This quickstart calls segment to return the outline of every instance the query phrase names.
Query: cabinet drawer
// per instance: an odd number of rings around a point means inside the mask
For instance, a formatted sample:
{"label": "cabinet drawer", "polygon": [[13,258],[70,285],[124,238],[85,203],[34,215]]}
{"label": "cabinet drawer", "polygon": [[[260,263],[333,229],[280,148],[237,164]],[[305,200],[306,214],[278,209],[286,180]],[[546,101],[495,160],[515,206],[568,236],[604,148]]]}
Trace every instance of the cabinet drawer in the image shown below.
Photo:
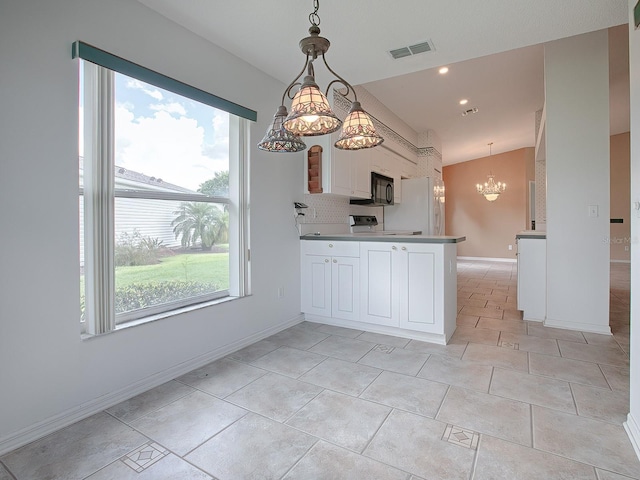
{"label": "cabinet drawer", "polygon": [[360,257],[360,251],[359,242],[355,241],[335,241],[313,240],[303,240],[301,247],[302,253],[306,254],[335,256]]}

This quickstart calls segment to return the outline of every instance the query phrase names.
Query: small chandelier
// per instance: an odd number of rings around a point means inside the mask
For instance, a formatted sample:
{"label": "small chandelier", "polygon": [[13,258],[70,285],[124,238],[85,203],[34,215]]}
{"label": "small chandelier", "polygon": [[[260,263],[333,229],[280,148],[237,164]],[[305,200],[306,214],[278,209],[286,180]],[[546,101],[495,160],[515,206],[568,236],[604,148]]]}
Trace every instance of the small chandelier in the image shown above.
{"label": "small chandelier", "polygon": [[[319,8],[319,0],[313,0],[314,10],[309,16],[310,23],[309,36],[302,39],[299,43],[302,53],[307,56],[303,69],[286,89],[282,97],[281,105],[274,116],[274,120],[257,148],[272,152],[297,152],[307,147],[298,137],[303,136],[318,136],[332,133],[343,127],[339,138],[335,144],[336,149],[355,150],[378,146],[383,142],[383,138],[377,134],[371,118],[362,108],[358,101],[356,92],[350,84],[331,69],[326,61],[325,54],[330,45],[329,40],[320,36],[320,18],[317,13]],[[352,93],[354,98],[350,111],[343,123],[333,112],[327,98],[329,90],[335,82],[346,88],[346,92],[340,92],[345,97]],[[313,63],[320,55],[326,67],[336,78],[327,85],[327,94],[323,94],[315,80]],[[291,113],[287,112],[285,105],[285,97],[292,98]],[[307,74],[301,84],[297,82],[306,70]],[[300,87],[293,97],[291,95],[293,88],[300,85]]]}
{"label": "small chandelier", "polygon": [[[477,184],[476,187],[478,193],[482,195],[490,202],[497,200],[500,194],[505,191],[506,187],[506,183],[498,182],[496,183],[494,179],[494,175],[490,173],[488,176],[488,180],[483,184]],[[491,158],[491,149],[493,142],[488,144],[490,148],[490,153],[489,157]]]}

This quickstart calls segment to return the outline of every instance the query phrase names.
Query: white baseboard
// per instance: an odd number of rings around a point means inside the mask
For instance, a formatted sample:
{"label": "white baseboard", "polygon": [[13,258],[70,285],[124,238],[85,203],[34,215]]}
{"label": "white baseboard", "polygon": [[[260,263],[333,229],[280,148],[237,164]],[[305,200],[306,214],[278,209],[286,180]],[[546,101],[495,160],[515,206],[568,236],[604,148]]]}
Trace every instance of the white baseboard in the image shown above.
{"label": "white baseboard", "polygon": [[506,258],[488,257],[474,257],[462,256],[458,256],[457,259],[459,261],[481,261],[498,262],[511,263],[515,263],[518,261],[515,259]]}
{"label": "white baseboard", "polygon": [[205,365],[296,324],[300,323],[305,317],[300,314],[288,320],[227,345],[215,349],[205,354],[196,357],[113,392],[72,408],[68,410],[1,438],[0,439],[0,455],[3,455],[15,449],[41,438],[58,430],[113,406]]}
{"label": "white baseboard", "polygon": [[623,425],[629,437],[636,454],[640,461],[640,423],[637,422],[634,417],[630,412],[627,417],[627,421],[623,423]]}
{"label": "white baseboard", "polygon": [[587,324],[579,322],[572,322],[563,320],[551,319],[547,317],[544,321],[544,326],[577,331],[608,335],[612,335],[612,333],[609,325],[599,325]]}
{"label": "white baseboard", "polygon": [[632,262],[629,260],[612,260],[614,259],[610,260],[610,263],[620,263],[629,264]]}

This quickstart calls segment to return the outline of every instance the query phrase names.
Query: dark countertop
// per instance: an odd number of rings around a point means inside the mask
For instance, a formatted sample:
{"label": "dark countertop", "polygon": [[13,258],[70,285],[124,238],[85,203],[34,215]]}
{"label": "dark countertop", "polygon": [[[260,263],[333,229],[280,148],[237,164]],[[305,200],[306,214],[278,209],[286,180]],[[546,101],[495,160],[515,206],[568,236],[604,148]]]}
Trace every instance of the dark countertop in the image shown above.
{"label": "dark countertop", "polygon": [[364,235],[360,234],[309,234],[300,237],[301,240],[316,240],[345,241],[368,242],[386,242],[409,243],[437,244],[452,243],[459,243],[465,241],[467,237],[443,236],[411,235],[396,235],[374,234],[368,234]]}
{"label": "dark countertop", "polygon": [[527,231],[523,231],[519,232],[516,236],[516,239],[546,239],[546,232],[542,231],[528,230]]}

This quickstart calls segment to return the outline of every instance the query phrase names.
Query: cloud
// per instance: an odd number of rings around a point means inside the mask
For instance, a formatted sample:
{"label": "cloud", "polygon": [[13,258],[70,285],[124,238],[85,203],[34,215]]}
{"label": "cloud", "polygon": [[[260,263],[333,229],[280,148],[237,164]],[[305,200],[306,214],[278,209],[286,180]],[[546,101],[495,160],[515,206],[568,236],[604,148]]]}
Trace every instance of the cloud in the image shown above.
{"label": "cloud", "polygon": [[146,84],[143,83],[138,80],[134,79],[129,79],[126,84],[126,87],[143,91],[145,93],[159,102],[163,99],[163,95],[161,91],[155,88],[151,88]]}
{"label": "cloud", "polygon": [[[221,134],[225,129],[225,123],[213,118],[214,123],[219,127],[214,137],[214,145],[204,145],[205,132],[203,127],[198,125],[197,120],[185,116],[175,117],[165,109],[157,110],[151,117],[135,117],[134,113],[128,109],[129,105],[117,104],[115,121],[116,133],[116,165],[164,180],[168,182],[194,190],[203,182],[214,177],[216,171],[228,170],[228,135]],[[203,153],[210,147],[212,155]],[[219,149],[218,143],[224,147]]]}
{"label": "cloud", "polygon": [[148,107],[154,111],[163,111],[172,114],[176,114],[180,116],[185,116],[187,112],[183,105],[177,102],[173,102],[165,104],[152,104]]}

